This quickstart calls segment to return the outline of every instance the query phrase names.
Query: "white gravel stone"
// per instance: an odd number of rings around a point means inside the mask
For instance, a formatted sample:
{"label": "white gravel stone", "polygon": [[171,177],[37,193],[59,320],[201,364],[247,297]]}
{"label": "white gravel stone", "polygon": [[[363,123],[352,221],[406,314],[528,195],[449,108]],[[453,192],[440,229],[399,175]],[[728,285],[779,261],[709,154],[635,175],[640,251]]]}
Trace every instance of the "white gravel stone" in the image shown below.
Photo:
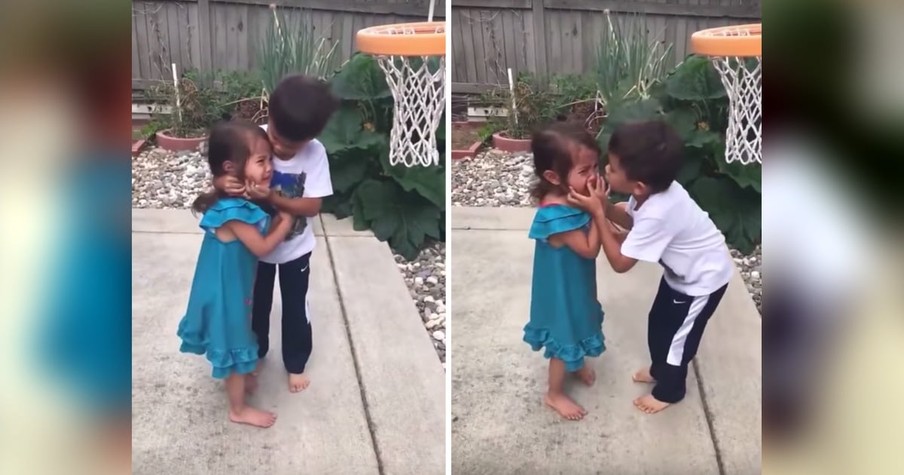
{"label": "white gravel stone", "polygon": [[[487,149],[471,159],[456,160],[452,162],[452,206],[485,207],[532,207],[530,189],[534,182],[532,155],[528,153],[520,153],[512,154],[495,149]],[[756,305],[757,309],[761,311],[762,290],[762,248],[758,246],[751,254],[745,256],[735,250],[731,251],[735,262],[741,272],[748,290]]]}
{"label": "white gravel stone", "polygon": [[423,249],[417,258],[410,262],[398,255],[394,257],[400,266],[416,306],[425,325],[425,329],[432,340],[437,353],[441,361],[445,363],[446,348],[445,335],[445,315],[440,309],[445,309],[445,276],[440,273],[440,269],[445,268],[445,244],[440,242],[434,242]]}

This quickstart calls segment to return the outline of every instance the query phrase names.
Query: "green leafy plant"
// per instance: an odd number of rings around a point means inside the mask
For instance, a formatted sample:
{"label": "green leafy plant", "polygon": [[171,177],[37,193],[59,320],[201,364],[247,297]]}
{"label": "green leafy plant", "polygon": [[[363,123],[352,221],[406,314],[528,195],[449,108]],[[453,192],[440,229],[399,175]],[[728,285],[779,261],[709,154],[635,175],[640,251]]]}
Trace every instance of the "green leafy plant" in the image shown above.
{"label": "green leafy plant", "polygon": [[560,105],[554,92],[542,84],[532,75],[524,73],[519,75],[514,85],[514,92],[506,87],[499,87],[484,94],[483,101],[503,108],[505,115],[492,116],[487,119],[497,131],[504,131],[508,137],[518,139],[528,138],[533,131],[540,126],[556,119]]}
{"label": "green leafy plant", "polygon": [[203,74],[196,70],[189,70],[184,73],[179,81],[179,93],[177,102],[176,86],[169,82],[162,82],[145,91],[145,96],[148,101],[160,105],[168,106],[171,111],[167,114],[155,114],[151,122],[144,127],[143,132],[151,135],[156,131],[168,129],[174,137],[197,137],[204,136],[212,125],[221,120],[237,117],[248,118],[242,114],[243,108],[247,108],[247,103],[254,104],[259,103],[260,93],[260,79],[252,73],[227,72],[219,71]]}
{"label": "green leafy plant", "polygon": [[662,83],[650,90],[650,97],[632,102],[623,102],[609,111],[609,117],[599,137],[600,146],[605,150],[614,128],[627,122],[656,119],[665,120],[675,129],[685,142],[685,162],[677,179],[704,210],[708,212],[716,225],[725,234],[728,244],[744,253],[750,253],[761,240],[761,167],[758,163],[745,166],[735,162],[729,164],[724,161],[725,144],[724,131],[727,127],[729,102],[718,75],[707,58],[689,55]]}
{"label": "green leafy plant", "polygon": [[651,89],[666,76],[668,65],[673,64],[673,45],[655,39],[650,36],[645,15],[641,14],[630,14],[614,19],[607,9],[605,13],[608,25],[608,34],[601,41],[597,49],[597,59],[595,67],[595,74],[600,100],[606,108],[613,108],[620,102],[646,99],[650,97]]}
{"label": "green leafy plant", "polygon": [[[385,77],[372,57],[358,53],[331,80],[332,91],[343,101],[341,107],[332,119],[320,138],[328,152],[334,191],[334,195],[324,201],[324,211],[335,214],[339,219],[351,216],[355,230],[371,229],[379,240],[388,241],[394,251],[409,259],[415,258],[422,247],[431,240],[445,240],[445,166],[442,157],[439,166],[407,168],[389,165],[389,140],[392,124],[393,102]],[[437,135],[440,153],[445,151],[445,130],[442,126]]]}

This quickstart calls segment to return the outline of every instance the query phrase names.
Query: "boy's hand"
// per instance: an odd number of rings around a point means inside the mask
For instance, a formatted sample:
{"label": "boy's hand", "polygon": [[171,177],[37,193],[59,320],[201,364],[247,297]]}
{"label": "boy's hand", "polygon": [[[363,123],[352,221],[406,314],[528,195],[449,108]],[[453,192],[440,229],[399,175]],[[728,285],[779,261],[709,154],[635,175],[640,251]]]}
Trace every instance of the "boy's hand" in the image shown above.
{"label": "boy's hand", "polygon": [[609,186],[602,175],[593,177],[588,184],[588,189],[591,195],[596,198],[602,203],[604,208],[608,202]]}
{"label": "boy's hand", "polygon": [[245,196],[245,185],[240,180],[233,176],[229,175],[222,175],[224,176],[217,177],[213,179],[213,184],[214,188],[225,193],[230,196]]}
{"label": "boy's hand", "polygon": [[583,195],[571,188],[567,198],[568,203],[578,207],[592,214],[601,213],[603,216],[605,208],[602,203],[594,194],[594,190],[591,184],[588,184],[590,195]]}
{"label": "boy's hand", "polygon": [[268,201],[270,199],[272,192],[271,188],[265,185],[256,184],[248,180],[243,188],[246,192],[248,197],[255,200]]}

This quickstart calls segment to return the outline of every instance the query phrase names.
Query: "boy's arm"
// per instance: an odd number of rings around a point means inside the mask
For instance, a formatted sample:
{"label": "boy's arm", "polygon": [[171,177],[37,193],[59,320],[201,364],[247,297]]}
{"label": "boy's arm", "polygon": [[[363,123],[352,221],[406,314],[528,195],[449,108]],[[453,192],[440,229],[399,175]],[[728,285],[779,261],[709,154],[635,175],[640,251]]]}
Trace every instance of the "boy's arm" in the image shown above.
{"label": "boy's arm", "polygon": [[305,197],[299,198],[290,198],[271,191],[268,201],[279,210],[286,212],[294,216],[314,217],[319,214],[322,204],[322,198],[309,198]]}
{"label": "boy's arm", "polygon": [[624,229],[629,230],[633,227],[633,217],[623,208],[607,201],[605,204],[606,206],[606,218]]}
{"label": "boy's arm", "polygon": [[620,273],[626,272],[632,268],[637,263],[637,259],[623,255],[621,249],[622,245],[619,241],[607,222],[607,215],[603,212],[596,211],[593,215],[593,222],[599,234],[601,246],[604,254],[615,272]]}

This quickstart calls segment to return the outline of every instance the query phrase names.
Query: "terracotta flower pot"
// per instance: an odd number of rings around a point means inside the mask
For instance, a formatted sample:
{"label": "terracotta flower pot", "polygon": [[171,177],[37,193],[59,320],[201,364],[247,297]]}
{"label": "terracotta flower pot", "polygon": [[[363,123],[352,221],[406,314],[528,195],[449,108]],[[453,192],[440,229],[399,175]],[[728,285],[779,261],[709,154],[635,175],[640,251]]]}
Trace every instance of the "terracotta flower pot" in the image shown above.
{"label": "terracotta flower pot", "polygon": [[508,152],[531,152],[531,139],[516,139],[508,137],[505,131],[493,133],[492,140],[494,148]]}
{"label": "terracotta flower pot", "polygon": [[169,135],[170,129],[159,131],[155,135],[157,146],[166,150],[173,151],[193,151],[198,149],[199,145],[207,139],[207,135],[193,138],[180,138]]}

